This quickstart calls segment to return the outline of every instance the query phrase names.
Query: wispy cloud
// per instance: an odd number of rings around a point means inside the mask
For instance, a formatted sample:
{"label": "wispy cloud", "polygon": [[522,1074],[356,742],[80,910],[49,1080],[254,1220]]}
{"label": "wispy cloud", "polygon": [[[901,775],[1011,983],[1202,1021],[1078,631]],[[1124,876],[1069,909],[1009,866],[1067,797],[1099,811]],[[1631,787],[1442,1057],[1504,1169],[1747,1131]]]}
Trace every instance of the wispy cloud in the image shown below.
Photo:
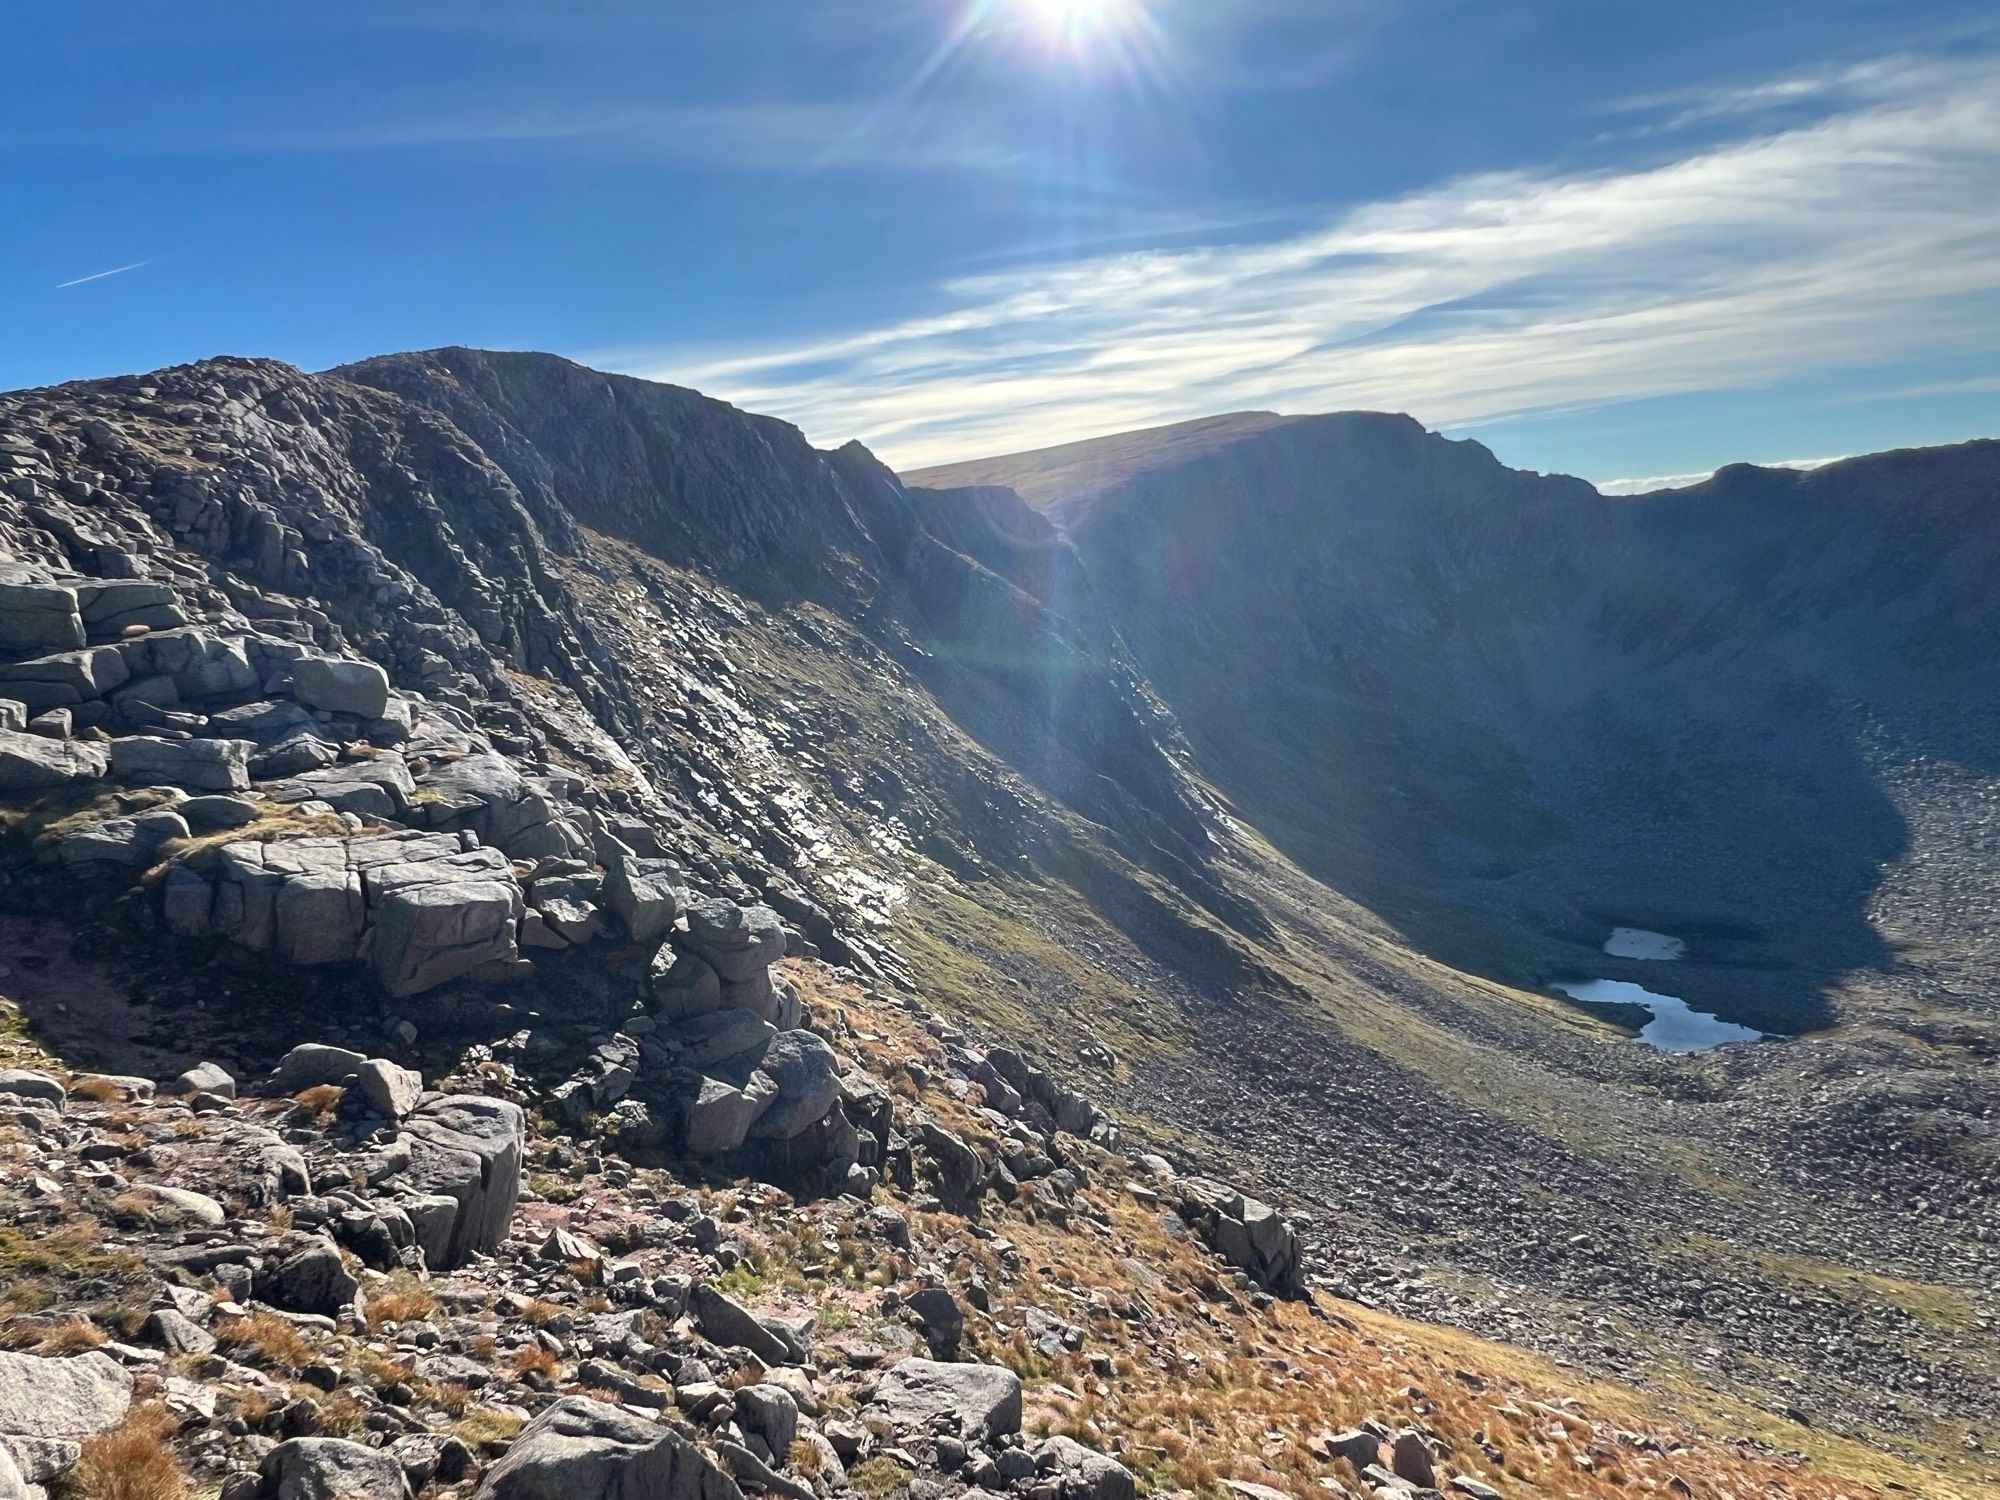
{"label": "wispy cloud", "polygon": [[422,112],[363,123],[304,123],[242,137],[196,135],[191,144],[256,150],[357,151],[458,147],[550,145],[619,155],[743,169],[792,172],[852,167],[886,170],[1001,170],[1019,164],[1021,151],[975,130],[971,121],[957,117],[878,110],[860,103],[774,103],[588,105]]}
{"label": "wispy cloud", "polygon": [[824,442],[860,435],[905,467],[1037,445],[1221,410],[1392,407],[1447,425],[1687,391],[1753,386],[1800,372],[1940,352],[2000,353],[2000,71],[1986,58],[1897,61],[1866,94],[1817,120],[1610,172],[1484,174],[1352,210],[1311,229],[1268,241],[1116,254],[964,278],[938,288],[934,314],[796,346],[627,356],[621,365],[791,417]]}
{"label": "wispy cloud", "polygon": [[152,261],[142,261],[79,277],[56,284],[55,289],[64,289],[122,274],[151,265]]}
{"label": "wispy cloud", "polygon": [[[1683,488],[1704,482],[1714,475],[1714,469],[1698,472],[1659,476],[1618,478],[1596,482],[1596,487],[1601,493],[1615,495],[1641,494],[1659,490]],[[1837,455],[1827,457],[1803,458],[1763,461],[1757,467],[1803,470],[1812,470],[1837,462],[1850,455]]]}

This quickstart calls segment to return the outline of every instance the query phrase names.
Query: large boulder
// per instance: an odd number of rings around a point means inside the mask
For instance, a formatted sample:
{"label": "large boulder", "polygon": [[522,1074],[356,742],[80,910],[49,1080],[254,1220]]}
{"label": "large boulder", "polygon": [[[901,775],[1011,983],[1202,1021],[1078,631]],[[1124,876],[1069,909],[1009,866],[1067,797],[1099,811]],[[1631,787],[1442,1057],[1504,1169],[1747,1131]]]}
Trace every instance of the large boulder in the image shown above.
{"label": "large boulder", "polygon": [[1137,1488],[1135,1476],[1120,1463],[1067,1437],[1058,1435],[1047,1439],[1036,1451],[1037,1468],[1060,1479],[1065,1500],[1136,1500]]}
{"label": "large boulder", "polygon": [[691,1017],[661,1031],[661,1040],[686,1066],[704,1069],[747,1057],[760,1056],[767,1043],[777,1034],[774,1026],[749,1012],[725,1010]]}
{"label": "large boulder", "polygon": [[252,746],[249,741],[205,739],[173,740],[152,736],[126,736],[111,741],[110,762],[113,775],[124,781],[147,785],[168,785],[206,792],[246,791],[250,784],[248,759]]}
{"label": "large boulder", "polygon": [[322,1043],[302,1043],[289,1050],[276,1066],[269,1081],[269,1091],[278,1094],[293,1094],[307,1088],[325,1084],[343,1084],[358,1073],[366,1059],[362,1053]]}
{"label": "large boulder", "polygon": [[311,656],[293,662],[290,670],[292,695],[313,708],[370,720],[381,718],[387,707],[390,686],[384,669],[370,662]]}
{"label": "large boulder", "polygon": [[621,920],[631,940],[640,943],[658,942],[666,936],[678,915],[680,870],[672,862],[622,855],[610,862],[602,890],[603,902]]}
{"label": "large boulder", "polygon": [[0,695],[21,701],[33,712],[93,701],[118,688],[129,679],[129,669],[118,647],[105,646],[39,657],[0,668]]}
{"label": "large boulder", "polygon": [[86,638],[75,592],[66,586],[44,581],[0,581],[0,654],[11,656],[33,655],[82,647]]}
{"label": "large boulder", "polygon": [[[361,871],[372,921],[367,958],[378,979],[393,997],[412,995],[459,977],[483,965],[517,958],[517,923],[523,908],[523,897],[505,857],[493,848],[458,849],[455,840],[430,836],[392,836],[367,842],[381,845],[380,862],[371,850]],[[357,863],[362,863],[363,850],[353,850]]]}
{"label": "large boulder", "polygon": [[113,818],[78,828],[60,838],[57,849],[64,866],[85,870],[107,868],[129,872],[153,865],[163,845],[171,840],[187,838],[191,832],[185,819],[173,808],[159,808],[127,818]]}
{"label": "large boulder", "polygon": [[58,740],[0,728],[0,792],[35,791],[61,787],[74,782],[103,778],[108,767],[106,752],[99,746],[72,740]]}
{"label": "large boulder", "polygon": [[59,1112],[66,1106],[67,1094],[63,1085],[54,1078],[40,1071],[21,1069],[0,1069],[0,1096],[31,1100],[48,1105]]}
{"label": "large boulder", "polygon": [[827,1114],[839,1098],[840,1065],[830,1046],[813,1032],[795,1030],[779,1032],[765,1049],[757,1071],[775,1083],[778,1097],[759,1116],[750,1133],[757,1138],[788,1140],[800,1134]]}
{"label": "large boulder", "polygon": [[518,1197],[526,1131],[521,1107],[509,1101],[473,1096],[449,1095],[425,1102],[404,1123],[412,1154],[406,1179],[415,1193],[448,1197],[458,1205],[443,1259],[432,1263],[431,1269],[448,1269],[462,1263],[472,1253],[493,1251],[504,1239]]}
{"label": "large boulder", "polygon": [[392,1121],[401,1120],[416,1108],[422,1097],[423,1085],[421,1075],[388,1060],[376,1058],[365,1061],[358,1070],[358,1086],[362,1097],[374,1112]]}
{"label": "large boulder", "polygon": [[588,1397],[573,1396],[555,1402],[524,1428],[506,1455],[487,1472],[474,1500],[742,1500],[737,1483],[677,1430]]}
{"label": "large boulder", "polygon": [[947,1363],[908,1357],[888,1370],[876,1388],[875,1403],[893,1427],[905,1430],[927,1430],[935,1424],[945,1425],[965,1441],[985,1441],[1019,1431],[1023,1414],[1022,1381],[1011,1371],[998,1366]]}
{"label": "large boulder", "polygon": [[702,1158],[725,1155],[742,1147],[757,1119],[778,1099],[779,1087],[766,1074],[756,1073],[742,1089],[716,1078],[703,1078],[695,1098],[685,1105],[685,1151],[691,1156]]}
{"label": "large boulder", "polygon": [[401,1461],[388,1451],[337,1438],[305,1437],[281,1442],[266,1455],[261,1468],[260,1500],[408,1500],[410,1492]]}
{"label": "large boulder", "polygon": [[723,1006],[723,993],[720,978],[707,962],[693,954],[663,946],[655,956],[650,975],[650,992],[660,1019],[672,1021],[713,1013]]}
{"label": "large boulder", "polygon": [[1304,1270],[1297,1234],[1276,1210],[1230,1185],[1201,1177],[1186,1177],[1175,1182],[1180,1217],[1218,1254],[1276,1296],[1300,1296],[1304,1285]]}
{"label": "large boulder", "polygon": [[115,639],[136,626],[153,632],[185,626],[186,619],[168,585],[148,578],[77,580],[72,586],[87,637],[93,640]]}
{"label": "large boulder", "polygon": [[688,1308],[704,1337],[721,1346],[745,1348],[769,1365],[792,1364],[796,1352],[791,1343],[735,1301],[706,1283],[698,1283],[690,1291]]}
{"label": "large boulder", "polygon": [[63,1472],[76,1460],[82,1441],[122,1423],[133,1402],[134,1376],[108,1355],[95,1351],[67,1358],[46,1358],[0,1350],[0,1451],[11,1450],[27,1482],[38,1484]]}
{"label": "large boulder", "polygon": [[307,1244],[258,1274],[254,1285],[257,1298],[271,1305],[292,1312],[335,1316],[352,1306],[359,1283],[346,1269],[339,1252],[331,1241],[320,1239]]}
{"label": "large boulder", "polygon": [[686,934],[682,941],[715,969],[724,981],[733,984],[747,982],[786,955],[786,936],[780,917],[770,907],[761,905],[745,907],[721,898],[710,898],[693,903],[686,912]]}

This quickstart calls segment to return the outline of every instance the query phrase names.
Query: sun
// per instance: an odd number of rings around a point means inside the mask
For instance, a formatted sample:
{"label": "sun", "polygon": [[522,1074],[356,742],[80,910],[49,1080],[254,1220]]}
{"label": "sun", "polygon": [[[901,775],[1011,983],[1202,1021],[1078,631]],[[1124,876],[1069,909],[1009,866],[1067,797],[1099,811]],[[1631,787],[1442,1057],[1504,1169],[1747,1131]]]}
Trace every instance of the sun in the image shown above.
{"label": "sun", "polygon": [[1014,0],[1046,41],[1080,50],[1127,33],[1141,17],[1141,0]]}

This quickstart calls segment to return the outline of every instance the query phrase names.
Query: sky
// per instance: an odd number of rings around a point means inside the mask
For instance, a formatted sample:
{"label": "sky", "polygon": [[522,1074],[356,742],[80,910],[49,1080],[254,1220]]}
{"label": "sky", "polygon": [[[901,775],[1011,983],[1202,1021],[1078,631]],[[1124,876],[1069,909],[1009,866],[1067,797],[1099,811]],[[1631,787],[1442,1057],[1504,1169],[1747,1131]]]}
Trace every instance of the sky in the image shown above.
{"label": "sky", "polygon": [[857,437],[901,468],[979,457],[1230,410],[1398,409],[1526,468],[1579,474],[1615,491],[1689,481],[1728,461],[1806,464],[1856,452],[2000,435],[2000,23],[1989,0],[349,0],[339,4],[15,0],[0,31],[0,388],[156,368],[221,352],[275,356],[312,369],[391,350],[452,345],[537,349],[698,389],[796,422],[823,447]]}

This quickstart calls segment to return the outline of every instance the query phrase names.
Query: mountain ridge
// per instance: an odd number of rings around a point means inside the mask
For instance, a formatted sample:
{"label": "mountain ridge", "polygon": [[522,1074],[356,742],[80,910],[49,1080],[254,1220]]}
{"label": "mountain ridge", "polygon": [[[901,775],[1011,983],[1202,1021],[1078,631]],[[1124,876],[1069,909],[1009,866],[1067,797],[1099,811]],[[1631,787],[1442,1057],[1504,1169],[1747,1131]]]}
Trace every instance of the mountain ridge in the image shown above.
{"label": "mountain ridge", "polygon": [[[288,796],[302,756],[334,822],[257,821],[260,848],[331,838],[364,866],[383,845],[469,832],[510,858],[500,966],[385,999],[362,968],[295,966],[245,933],[176,937],[168,913],[250,876],[199,846],[150,873],[97,858],[161,808],[99,776],[9,812],[0,901],[116,953],[177,1046],[221,1045],[266,1064],[328,1015],[393,1048],[393,1017],[466,1058],[517,1057],[528,1099],[551,1120],[618,1074],[632,985],[620,846],[742,909],[765,904],[852,983],[905,995],[941,1028],[969,1024],[1084,1082],[1148,1141],[1181,1142],[1294,1214],[1323,1291],[1545,1350],[1630,1381],[1695,1368],[1779,1446],[1852,1441],[1962,1467],[1993,1347],[1979,1288],[1992,1256],[1992,1015],[1977,989],[1980,763],[1909,758],[1981,740],[1986,616],[1979,549],[1857,541],[1869,471],[1834,475],[1798,551],[1766,561],[1771,536],[1688,536],[1668,503],[1617,534],[1582,481],[1526,476],[1396,418],[1347,425],[1383,443],[1321,453],[1311,425],[1285,424],[1139,476],[1147,533],[1115,489],[1065,534],[1006,491],[910,488],[856,445],[823,454],[784,424],[549,357],[441,349],[313,374],[241,359],[0,397],[6,601],[100,598],[112,580],[139,580],[183,619],[165,646],[86,642],[153,671],[182,640],[276,675],[191,678],[178,709],[17,650],[0,683],[65,707],[63,763],[88,764],[155,725],[218,746],[225,725],[290,726],[255,752],[254,794]],[[1693,923],[1674,989],[1789,1035],[1837,1019],[1815,1040],[1662,1058],[1547,989],[1568,971],[1664,982],[1660,969],[1598,951],[1613,918]],[[298,724],[279,665],[304,655],[379,672],[424,728],[385,753]],[[1732,802],[1693,810],[1671,776],[1627,813],[1631,846],[1576,828],[1597,730],[1617,730],[1622,767],[1659,765]],[[1934,525],[1981,514],[1983,471],[1914,464]],[[1818,608],[1850,579],[1898,633],[1870,641],[1865,611]],[[1669,548],[1678,598],[1631,570],[1640,541]],[[1871,741],[1834,690],[1864,670],[1879,720]],[[1867,795],[1856,839],[1833,838],[1827,796]],[[1770,887],[1764,933],[1729,928],[1730,902]],[[402,985],[431,975],[416,948],[367,961]],[[1928,1323],[1880,1291],[1883,1277],[1942,1314]],[[74,1048],[73,1024],[45,1003],[33,1019]],[[669,1140],[687,1100],[657,1099]],[[1739,790],[1743,765],[1781,775]],[[1709,1311],[1736,1313],[1718,1346]]]}

